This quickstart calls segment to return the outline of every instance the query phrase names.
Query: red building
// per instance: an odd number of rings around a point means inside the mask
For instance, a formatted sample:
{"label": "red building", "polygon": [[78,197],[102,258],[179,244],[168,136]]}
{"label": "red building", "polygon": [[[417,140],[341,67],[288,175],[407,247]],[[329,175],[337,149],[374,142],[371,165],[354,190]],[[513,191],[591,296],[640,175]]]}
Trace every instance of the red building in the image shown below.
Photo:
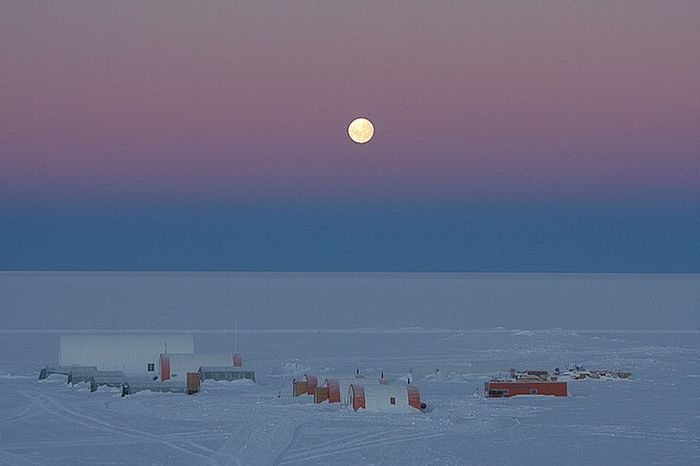
{"label": "red building", "polygon": [[538,382],[529,382],[502,380],[485,382],[485,397],[510,397],[518,395],[540,395],[563,396],[567,396],[567,382],[544,381]]}

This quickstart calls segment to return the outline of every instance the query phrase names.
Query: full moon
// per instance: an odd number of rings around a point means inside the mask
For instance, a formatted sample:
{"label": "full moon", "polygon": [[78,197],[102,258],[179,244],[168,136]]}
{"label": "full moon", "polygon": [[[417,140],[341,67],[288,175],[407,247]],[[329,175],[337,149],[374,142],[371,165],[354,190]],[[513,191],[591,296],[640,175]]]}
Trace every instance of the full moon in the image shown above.
{"label": "full moon", "polygon": [[371,121],[366,118],[356,118],[348,125],[348,134],[352,141],[359,144],[364,144],[368,142],[372,139],[374,132],[374,127]]}

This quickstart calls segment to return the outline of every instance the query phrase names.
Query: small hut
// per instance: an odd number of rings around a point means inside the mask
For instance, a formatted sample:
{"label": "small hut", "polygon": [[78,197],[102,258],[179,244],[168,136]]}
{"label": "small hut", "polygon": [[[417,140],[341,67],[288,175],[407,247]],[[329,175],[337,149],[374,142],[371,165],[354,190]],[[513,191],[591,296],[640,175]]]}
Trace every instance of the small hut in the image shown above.
{"label": "small hut", "polygon": [[314,403],[321,403],[327,401],[330,403],[341,403],[340,385],[338,381],[334,379],[326,379],[324,385],[316,388],[314,399]]}
{"label": "small hut", "polygon": [[304,380],[297,381],[295,378],[293,381],[293,396],[298,397],[296,396],[309,395],[314,396],[318,385],[317,377],[312,375],[305,375]]}
{"label": "small hut", "polygon": [[421,402],[419,389],[413,385],[386,385],[382,384],[371,386],[361,386],[357,384],[351,384],[348,391],[347,406],[356,411],[363,409],[368,411],[385,412],[410,412],[421,411],[425,409],[426,405]]}
{"label": "small hut", "polygon": [[187,395],[191,395],[200,391],[201,381],[201,377],[200,373],[196,372],[188,372],[187,374],[186,391]]}

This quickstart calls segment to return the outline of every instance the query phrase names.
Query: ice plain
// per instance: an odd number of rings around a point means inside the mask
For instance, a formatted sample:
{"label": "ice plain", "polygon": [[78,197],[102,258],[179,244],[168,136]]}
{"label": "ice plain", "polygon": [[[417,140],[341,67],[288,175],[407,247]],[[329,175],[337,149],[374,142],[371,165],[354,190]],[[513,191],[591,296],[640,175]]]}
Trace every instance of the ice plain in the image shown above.
{"label": "ice plain", "polygon": [[[429,274],[5,274],[0,276],[0,464],[374,464],[700,464],[700,318],[700,276]],[[238,349],[257,371],[259,383],[205,383],[203,392],[192,396],[144,393],[122,398],[112,388],[89,393],[86,387],[67,385],[60,375],[37,381],[39,367],[56,362],[59,334],[70,329],[194,330],[196,351],[214,351],[231,348],[233,316],[239,319]],[[416,415],[361,413],[291,397],[291,379],[309,372],[324,376],[349,376],[359,367],[369,383],[382,373],[398,382],[414,367],[461,367],[461,372],[415,380],[429,409]],[[512,367],[553,369],[574,362],[593,368],[624,369],[634,372],[632,381],[586,381],[570,383],[568,398],[538,397],[483,399],[483,381]]]}

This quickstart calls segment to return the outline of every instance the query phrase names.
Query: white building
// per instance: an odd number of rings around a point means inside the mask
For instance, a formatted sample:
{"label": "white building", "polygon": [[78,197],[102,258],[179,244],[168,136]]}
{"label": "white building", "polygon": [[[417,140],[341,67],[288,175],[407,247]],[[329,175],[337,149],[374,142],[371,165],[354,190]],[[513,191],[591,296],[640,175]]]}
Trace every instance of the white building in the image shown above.
{"label": "white building", "polygon": [[367,411],[388,412],[418,412],[426,407],[421,401],[419,389],[413,385],[388,385],[382,384],[361,386],[357,384],[351,384],[348,390],[347,406],[355,411],[362,409]]}
{"label": "white building", "polygon": [[59,366],[79,365],[84,366],[96,366],[99,371],[122,371],[127,374],[149,374],[158,375],[159,355],[166,352],[183,353],[194,353],[194,341],[192,335],[122,334],[80,334],[76,335],[62,335],[60,339]]}

